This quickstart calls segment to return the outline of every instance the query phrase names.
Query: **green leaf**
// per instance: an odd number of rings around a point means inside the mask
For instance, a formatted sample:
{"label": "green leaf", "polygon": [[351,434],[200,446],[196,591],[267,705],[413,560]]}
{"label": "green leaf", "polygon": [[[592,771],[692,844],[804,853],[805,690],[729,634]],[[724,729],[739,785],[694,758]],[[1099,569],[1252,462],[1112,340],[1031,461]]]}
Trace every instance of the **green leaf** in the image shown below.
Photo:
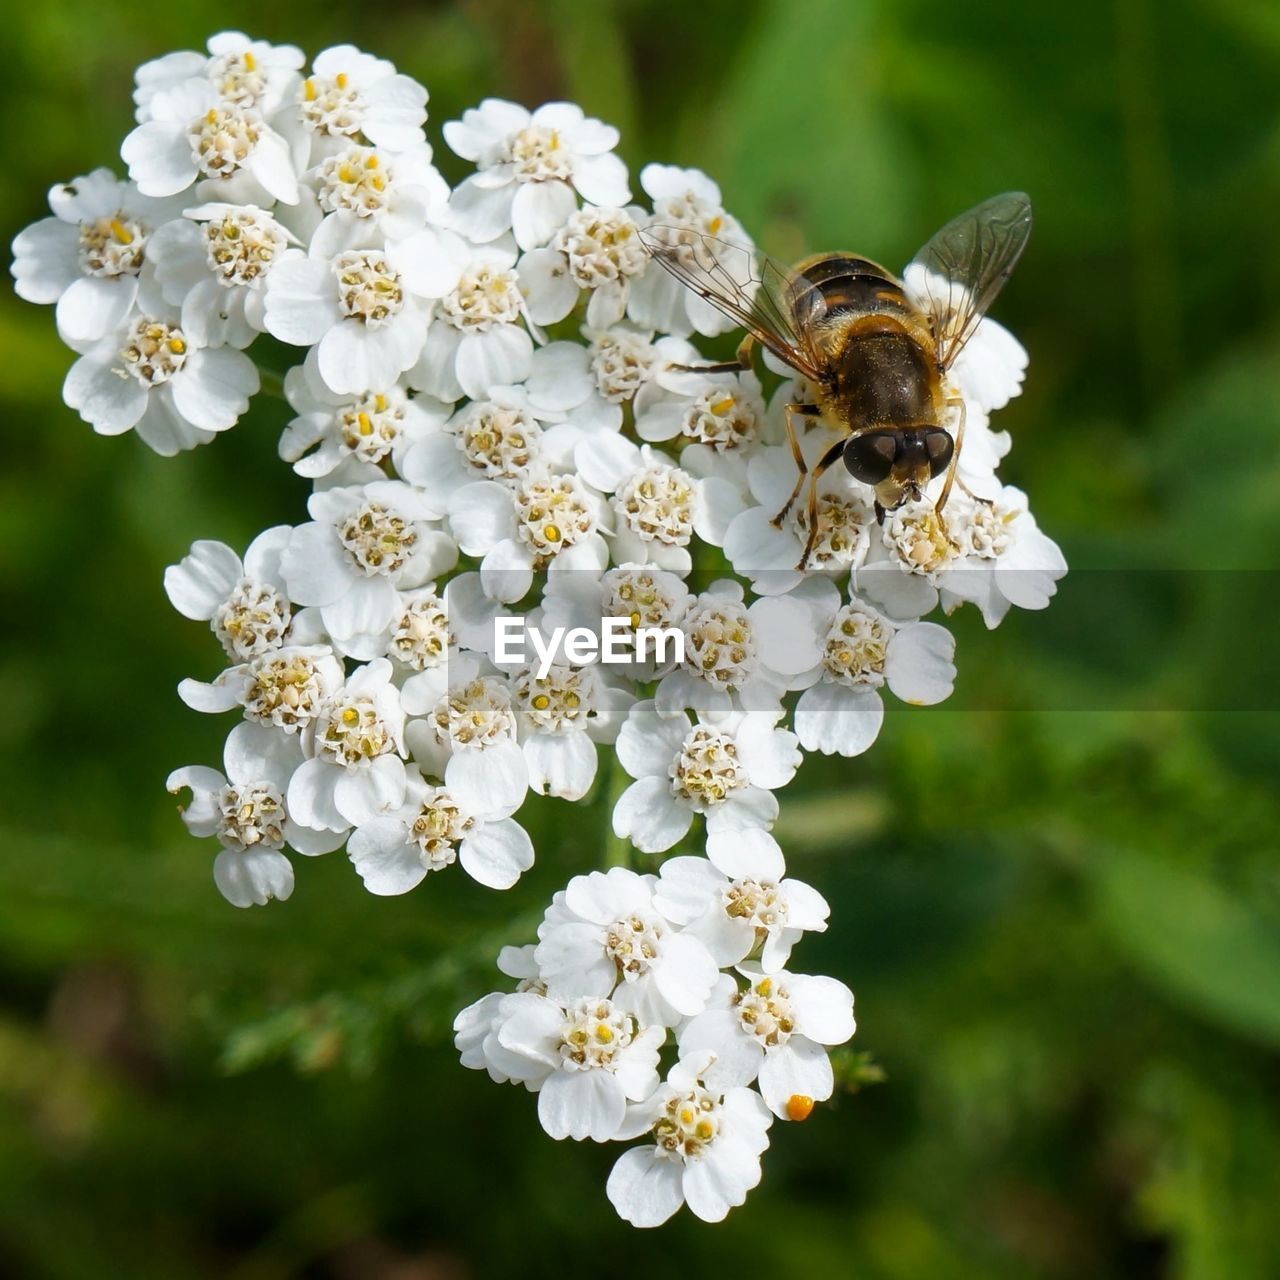
{"label": "green leaf", "polygon": [[1280,939],[1246,903],[1203,876],[1138,855],[1124,853],[1093,867],[1098,914],[1116,942],[1146,976],[1175,1000],[1226,1029],[1269,1046],[1280,1046]]}

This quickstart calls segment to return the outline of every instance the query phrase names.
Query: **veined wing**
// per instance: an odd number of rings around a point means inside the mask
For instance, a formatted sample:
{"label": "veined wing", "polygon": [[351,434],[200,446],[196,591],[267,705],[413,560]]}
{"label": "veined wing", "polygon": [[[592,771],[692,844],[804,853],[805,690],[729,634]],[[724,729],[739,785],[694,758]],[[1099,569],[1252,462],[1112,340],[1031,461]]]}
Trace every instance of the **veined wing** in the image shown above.
{"label": "veined wing", "polygon": [[651,256],[676,279],[747,330],[778,357],[807,378],[817,381],[823,377],[824,360],[796,322],[791,301],[794,274],[766,255],[746,245],[697,232],[684,227],[658,223],[640,231],[640,239]]}
{"label": "veined wing", "polygon": [[1010,276],[1028,240],[1032,225],[1031,203],[1026,193],[1010,192],[990,198],[947,224],[921,249],[907,269],[905,282],[909,292],[923,297],[933,318],[939,359],[944,369],[949,368]]}

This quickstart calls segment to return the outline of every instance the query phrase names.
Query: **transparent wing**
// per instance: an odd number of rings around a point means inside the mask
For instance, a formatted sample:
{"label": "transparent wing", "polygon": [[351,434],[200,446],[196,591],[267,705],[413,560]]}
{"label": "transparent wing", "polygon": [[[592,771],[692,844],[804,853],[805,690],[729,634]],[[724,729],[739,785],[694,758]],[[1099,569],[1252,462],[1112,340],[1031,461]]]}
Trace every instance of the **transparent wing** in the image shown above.
{"label": "transparent wing", "polygon": [[639,233],[643,244],[653,258],[683,284],[746,329],[779,358],[811,380],[821,379],[823,361],[796,321],[791,301],[794,274],[754,248],[669,224],[653,224]]}
{"label": "transparent wing", "polygon": [[922,248],[906,271],[907,289],[925,299],[934,322],[939,359],[944,369],[952,364],[1009,277],[1028,240],[1032,225],[1031,203],[1026,193],[1010,192],[990,198],[947,224]]}

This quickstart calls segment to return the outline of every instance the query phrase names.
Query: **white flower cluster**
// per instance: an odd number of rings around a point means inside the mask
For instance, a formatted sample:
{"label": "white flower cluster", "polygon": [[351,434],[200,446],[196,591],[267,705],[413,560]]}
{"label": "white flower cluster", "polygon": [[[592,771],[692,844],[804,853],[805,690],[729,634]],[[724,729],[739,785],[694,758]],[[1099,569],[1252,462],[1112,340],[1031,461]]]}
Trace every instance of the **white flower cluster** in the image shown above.
{"label": "white flower cluster", "polygon": [[[783,406],[807,398],[789,377],[704,372],[694,337],[725,334],[733,322],[650,260],[639,235],[651,222],[750,245],[706,174],[649,164],[635,204],[614,129],[566,102],[528,109],[492,98],[444,127],[444,142],[475,171],[450,190],[425,137],[427,91],[383,59],[340,45],[314,58],[230,31],[137,69],[137,125],[121,147],[127,180],[102,168],[50,191],[51,216],[17,235],[12,271],[22,298],[56,306],[57,331],[76,354],[63,397],[100,434],[136,433],[161,455],[195,447],[235,424],[260,386],[248,349],[264,334],[297,349],[279,455],[314,486],[305,522],[268,528],[244,551],[201,540],[165,576],[173,606],[210,627],[227,660],[220,674],[179,687],[193,709],[237,713],[220,770],[179,768],[168,786],[192,794],[182,816],[194,835],[217,838],[216,886],[237,907],[289,897],[295,881],[290,859],[343,848],[369,892],[399,895],[455,861],[486,887],[508,889],[534,861],[533,842],[514,816],[530,793],[580,801],[594,786],[601,752],[632,779],[612,806],[613,835],[647,856],[685,849],[644,876],[620,868],[575,878],[547,911],[537,948],[503,955],[518,992],[488,996],[458,1017],[463,1061],[538,1091],[542,1124],[556,1137],[654,1137],[619,1160],[608,1193],[623,1216],[642,1226],[665,1220],[685,1199],[701,1218],[718,1219],[754,1185],[772,1116],[798,1118],[833,1090],[825,1047],[852,1035],[852,995],[839,982],[784,970],[799,932],[826,927],[826,903],[785,871],[770,829],[804,751],[855,757],[876,741],[887,691],[906,704],[937,704],[952,691],[954,639],[929,613],[973,602],[991,627],[1013,606],[1043,609],[1067,566],[996,467],[1010,445],[988,417],[1019,391],[1027,355],[1008,331],[985,319],[952,371],[948,392],[967,403],[967,437],[944,525],[926,500],[875,519],[871,491],[838,467],[822,477],[809,571],[795,569],[809,535],[803,503],[774,525],[797,471],[783,435]],[[496,639],[500,614],[518,616],[541,651],[568,628],[600,633],[605,619],[680,633],[683,648],[606,667],[559,652],[547,663],[510,660]],[[815,419],[800,442],[811,465],[839,438]],[[731,567],[713,582],[690,577],[706,546]],[[670,1038],[680,1054],[660,1084],[659,1051]],[[906,289],[923,309],[929,291],[908,271]]]}
{"label": "white flower cluster", "polygon": [[[760,1159],[773,1118],[802,1120],[835,1090],[828,1050],[854,1034],[853,993],[836,979],[787,971],[792,946],[805,930],[826,930],[828,905],[812,887],[786,877],[782,852],[769,833],[755,829],[710,838],[707,857],[675,856],[662,864],[659,875],[642,875],[620,867],[575,877],[553,900],[540,926],[537,946],[504,949],[498,965],[518,982],[514,993],[491,992],[460,1013],[454,1026],[463,1064],[537,1093],[539,1121],[552,1137],[605,1141],[649,1137],[618,1160],[608,1181],[607,1194],[622,1218],[640,1227],[659,1226],[685,1202],[698,1217],[711,1222],[722,1220],[761,1179]],[[661,1080],[660,1053],[670,1037],[675,1057]]]}

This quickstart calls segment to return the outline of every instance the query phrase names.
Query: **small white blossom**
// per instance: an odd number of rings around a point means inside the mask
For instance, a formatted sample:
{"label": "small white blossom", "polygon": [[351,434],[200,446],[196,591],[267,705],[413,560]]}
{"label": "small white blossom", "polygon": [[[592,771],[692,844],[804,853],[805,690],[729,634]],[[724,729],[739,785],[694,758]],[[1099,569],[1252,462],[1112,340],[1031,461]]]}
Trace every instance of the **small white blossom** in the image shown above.
{"label": "small white blossom", "polygon": [[29,302],[56,305],[57,330],[65,342],[79,349],[117,330],[126,320],[138,296],[140,281],[154,231],[179,213],[181,201],[153,199],[140,194],[134,184],[120,180],[109,169],[102,168],[51,188],[48,199],[53,215],[26,227],[12,242],[15,293]]}
{"label": "small white blossom", "polygon": [[762,830],[737,830],[716,833],[708,838],[708,859],[684,856],[669,858],[662,865],[654,900],[669,919],[703,941],[719,966],[736,965],[756,953],[764,973],[775,972],[787,963],[792,948],[805,931],[825,932],[830,906],[810,885],[786,876],[783,855],[772,835]]}
{"label": "small white blossom", "polygon": [[703,1009],[717,977],[717,966],[703,943],[694,935],[680,931],[658,908],[654,896],[656,878],[618,867],[570,879],[559,907],[550,911],[539,929],[539,942],[535,954],[539,974],[550,996],[567,1001],[579,996],[610,997],[616,1007],[635,1014],[642,1024],[670,1025]]}
{"label": "small white blossom", "polygon": [[279,562],[290,533],[289,526],[275,526],[256,537],[247,550],[243,562],[231,548],[215,540],[197,540],[184,560],[165,570],[164,585],[172,605],[185,617],[206,621],[232,661],[247,662],[286,644],[293,618]]}
{"label": "small white blossom", "polygon": [[406,789],[404,717],[396,687],[391,682],[391,665],[386,659],[376,659],[359,668],[319,706],[299,736],[306,759],[291,778],[287,799],[291,810],[301,824],[320,830],[341,831],[366,823],[403,803]]}
{"label": "small white blossom", "polygon": [[183,330],[176,311],[163,308],[147,314],[138,314],[92,346],[71,366],[63,385],[63,400],[101,435],[118,435],[133,429],[152,450],[165,457],[210,441],[216,433],[234,426],[259,388],[259,375],[252,361],[241,352],[227,347],[207,347]]}
{"label": "small white blossom", "polygon": [[768,1131],[772,1118],[758,1094],[746,1087],[717,1088],[704,1081],[705,1058],[683,1059],[672,1068],[666,1083],[645,1102],[631,1109],[619,1137],[651,1133],[654,1144],[630,1149],[616,1163],[607,1182],[607,1196],[621,1217],[636,1227],[656,1227],[667,1221],[684,1203],[704,1222],[722,1222],[730,1208],[741,1205],[761,1177],[760,1155],[768,1146]]}
{"label": "small white blossom", "polygon": [[348,853],[367,890],[381,896],[404,894],[416,886],[429,874],[458,862],[473,879],[492,889],[509,889],[534,862],[534,850],[526,831],[510,817],[477,817],[458,804],[445,787],[426,782],[415,768],[408,769],[403,806],[395,812],[377,816],[357,827],[348,840]]}
{"label": "small white blossom", "polygon": [[204,766],[191,766],[171,772],[166,785],[171,794],[188,787],[192,794],[191,802],[182,812],[183,821],[195,837],[217,837],[223,848],[214,861],[213,876],[220,893],[235,906],[244,907],[290,897],[294,883],[293,868],[281,850],[286,845],[305,856],[328,852],[341,843],[341,836],[313,831],[296,822],[287,808],[286,797],[291,777],[304,758],[296,739],[264,725],[243,723],[233,729],[226,742],[224,760],[225,775]]}
{"label": "small white blossom", "polygon": [[532,113],[515,103],[488,98],[477,108],[464,112],[462,119],[444,124],[444,139],[455,153],[476,163],[478,172],[458,186],[452,198],[454,225],[475,242],[489,242],[511,231],[521,249],[533,249],[546,243],[577,209],[575,191],[592,204],[609,207],[625,206],[629,198],[626,168],[613,151],[618,141],[618,130],[586,116],[576,104],[561,102],[545,104]]}
{"label": "small white blossom", "polygon": [[652,700],[636,703],[620,731],[616,747],[619,762],[635,780],[622,794],[613,811],[614,834],[628,839],[643,852],[664,852],[686,836],[695,813],[705,815],[709,833],[771,827],[778,814],[778,803],[771,791],[789,782],[801,760],[795,735],[776,726],[775,714],[735,712],[714,724],[690,723],[684,712],[667,718],[658,713]]}
{"label": "small white blossom", "polygon": [[678,1033],[681,1055],[710,1057],[704,1076],[709,1087],[727,1090],[749,1084],[757,1079],[766,1104],[778,1118],[790,1119],[788,1105],[794,1097],[813,1103],[832,1097],[834,1079],[827,1048],[847,1041],[855,1032],[853,992],[837,979],[779,971],[770,975],[743,970],[749,984],[742,990],[730,975],[722,975],[707,1010],[685,1024]]}
{"label": "small white blossom", "polygon": [[297,603],[318,606],[327,632],[346,655],[361,659],[379,656],[386,646],[386,632],[401,608],[398,590],[420,586],[451,568],[457,558],[454,542],[432,524],[438,513],[411,486],[399,481],[382,480],[361,486],[332,488],[312,495],[307,508],[315,519],[294,529],[282,556],[281,567],[290,598]]}

